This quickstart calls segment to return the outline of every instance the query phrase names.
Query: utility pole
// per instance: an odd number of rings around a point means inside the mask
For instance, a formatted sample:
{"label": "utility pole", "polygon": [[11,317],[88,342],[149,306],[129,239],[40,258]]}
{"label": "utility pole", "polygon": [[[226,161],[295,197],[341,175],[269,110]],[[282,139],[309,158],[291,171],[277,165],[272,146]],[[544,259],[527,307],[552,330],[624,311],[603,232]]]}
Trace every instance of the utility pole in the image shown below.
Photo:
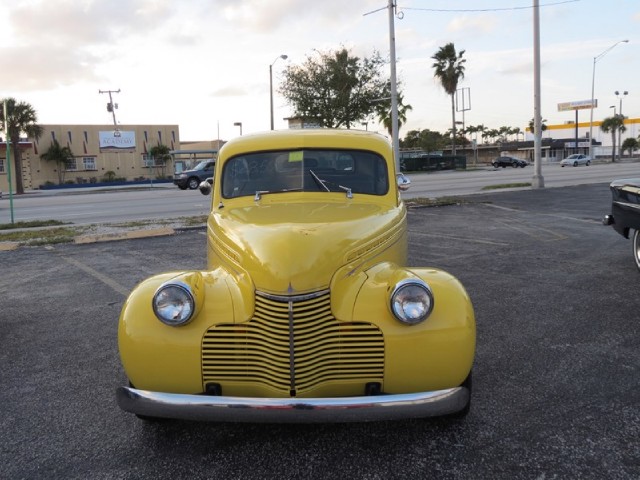
{"label": "utility pole", "polygon": [[[14,224],[13,192],[12,184],[11,157],[11,142],[9,128],[9,124],[7,103],[6,98],[3,104],[4,126],[4,131],[6,139],[6,151],[7,173],[8,184],[9,192],[10,210],[11,224]],[[19,144],[14,148],[19,148]]]}
{"label": "utility pole", "polygon": [[114,130],[117,131],[118,129],[116,120],[115,111],[118,107],[118,103],[114,104],[113,102],[112,95],[114,93],[120,93],[120,89],[116,90],[99,90],[99,93],[102,94],[107,93],[109,96],[109,103],[107,103],[107,111],[111,113],[112,113],[113,120],[114,126]]}

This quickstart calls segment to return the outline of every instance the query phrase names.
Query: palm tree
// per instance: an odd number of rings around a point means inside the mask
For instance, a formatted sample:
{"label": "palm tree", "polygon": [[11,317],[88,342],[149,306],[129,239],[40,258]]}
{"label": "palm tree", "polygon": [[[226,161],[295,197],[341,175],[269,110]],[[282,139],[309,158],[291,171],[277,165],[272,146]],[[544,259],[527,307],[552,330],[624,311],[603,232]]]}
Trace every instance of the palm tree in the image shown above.
{"label": "palm tree", "polygon": [[518,127],[514,127],[511,133],[515,135],[516,137],[516,141],[519,141],[519,135],[523,133],[521,129]]}
{"label": "palm tree", "polygon": [[[383,96],[384,100],[376,104],[375,108],[377,117],[389,133],[390,137],[392,134],[392,123],[391,100],[391,87],[390,82],[387,82],[383,90]],[[400,131],[400,127],[407,121],[407,112],[412,110],[412,106],[408,104],[406,106],[403,102],[403,96],[399,90],[397,92],[397,104],[398,132]]]}
{"label": "palm tree", "polygon": [[453,43],[448,43],[437,51],[431,58],[435,61],[432,66],[435,70],[434,77],[438,78],[446,93],[450,95],[451,99],[452,125],[452,154],[455,155],[456,151],[455,147],[456,135],[455,108],[455,95],[459,81],[464,77],[465,65],[466,59],[462,59],[465,49],[457,53]]}
{"label": "palm tree", "polygon": [[624,125],[624,116],[619,114],[615,114],[614,116],[606,118],[601,122],[600,128],[603,132],[612,134],[612,162],[615,162],[616,142],[616,137],[618,130],[622,133],[626,131],[626,127]]}
{"label": "palm tree", "polygon": [[67,166],[71,163],[74,158],[73,152],[71,150],[68,146],[61,147],[58,141],[54,139],[53,142],[45,152],[39,156],[40,158],[47,161],[55,162],[57,166],[57,170],[59,183],[61,185],[63,184]]}
{"label": "palm tree", "polygon": [[[529,123],[529,128],[532,134],[535,134],[535,130],[534,126],[535,122],[535,119],[532,118]],[[544,132],[548,128],[546,124],[547,120],[545,119],[541,119],[541,131]]]}
{"label": "palm tree", "polygon": [[157,145],[149,149],[149,154],[154,160],[154,164],[157,168],[156,174],[160,176],[164,177],[164,171],[167,161],[171,160],[170,150],[168,146],[161,144]]}
{"label": "palm tree", "polygon": [[37,115],[35,109],[29,104],[25,102],[18,102],[13,98],[7,98],[3,100],[0,100],[0,104],[6,101],[7,109],[7,119],[4,118],[4,108],[0,108],[0,125],[13,146],[12,150],[14,158],[16,185],[16,194],[23,194],[24,190],[22,174],[22,153],[19,147],[20,134],[23,133],[29,138],[36,140],[42,135],[44,129],[37,122]]}
{"label": "palm tree", "polygon": [[632,156],[634,151],[639,149],[640,147],[640,142],[638,142],[638,139],[634,138],[630,137],[632,138],[626,138],[623,142],[621,148],[623,152],[628,150],[630,158]]}

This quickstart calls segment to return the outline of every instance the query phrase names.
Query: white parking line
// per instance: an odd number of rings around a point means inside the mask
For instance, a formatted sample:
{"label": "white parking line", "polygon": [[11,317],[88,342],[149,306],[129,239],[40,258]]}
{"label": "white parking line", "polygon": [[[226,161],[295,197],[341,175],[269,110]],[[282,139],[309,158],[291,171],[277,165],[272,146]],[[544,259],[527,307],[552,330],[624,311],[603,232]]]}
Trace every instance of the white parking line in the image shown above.
{"label": "white parking line", "polygon": [[70,257],[62,256],[64,260],[82,270],[111,288],[125,297],[129,295],[130,289],[126,288],[118,283],[116,281],[105,275],[75,259]]}

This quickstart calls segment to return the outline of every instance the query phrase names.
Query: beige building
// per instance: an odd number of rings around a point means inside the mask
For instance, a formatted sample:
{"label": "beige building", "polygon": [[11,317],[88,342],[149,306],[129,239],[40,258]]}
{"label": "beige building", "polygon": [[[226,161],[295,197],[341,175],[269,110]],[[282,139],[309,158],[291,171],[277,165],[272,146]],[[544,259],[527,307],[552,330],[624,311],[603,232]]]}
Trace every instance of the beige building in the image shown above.
{"label": "beige building", "polygon": [[[153,179],[172,176],[174,169],[173,160],[163,165],[155,165],[153,160],[149,155],[149,150],[158,144],[166,145],[171,151],[180,150],[179,125],[119,125],[116,131],[112,125],[106,125],[41,125],[44,129],[42,136],[38,140],[28,139],[21,139],[19,146],[22,153],[22,177],[25,190],[39,188],[44,185],[59,184],[59,174],[64,173],[64,183],[96,183],[111,179],[121,179],[129,181],[139,179]],[[73,153],[75,162],[63,172],[58,172],[56,163],[41,159],[41,155],[46,152],[55,139],[63,147],[68,146]],[[0,191],[9,191],[5,138],[0,143]],[[12,185],[15,192],[15,180],[17,172],[12,168]],[[13,168],[13,156],[15,146],[11,146]]]}

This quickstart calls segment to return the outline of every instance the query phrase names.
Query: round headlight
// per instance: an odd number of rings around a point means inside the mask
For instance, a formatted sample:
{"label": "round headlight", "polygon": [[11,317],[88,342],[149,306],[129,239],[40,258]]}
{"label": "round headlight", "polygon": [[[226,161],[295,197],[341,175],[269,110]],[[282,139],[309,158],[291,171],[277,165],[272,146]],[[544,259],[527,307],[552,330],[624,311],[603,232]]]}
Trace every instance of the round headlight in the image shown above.
{"label": "round headlight", "polygon": [[433,295],[427,284],[420,280],[414,279],[407,279],[397,284],[391,296],[391,310],[394,315],[400,322],[411,325],[417,324],[425,320],[430,314],[433,309],[434,303]]}
{"label": "round headlight", "polygon": [[189,287],[184,284],[171,283],[162,286],[158,289],[153,298],[153,308],[154,312],[160,321],[170,326],[176,326],[183,325],[189,322],[195,310],[195,304],[194,297]]}

